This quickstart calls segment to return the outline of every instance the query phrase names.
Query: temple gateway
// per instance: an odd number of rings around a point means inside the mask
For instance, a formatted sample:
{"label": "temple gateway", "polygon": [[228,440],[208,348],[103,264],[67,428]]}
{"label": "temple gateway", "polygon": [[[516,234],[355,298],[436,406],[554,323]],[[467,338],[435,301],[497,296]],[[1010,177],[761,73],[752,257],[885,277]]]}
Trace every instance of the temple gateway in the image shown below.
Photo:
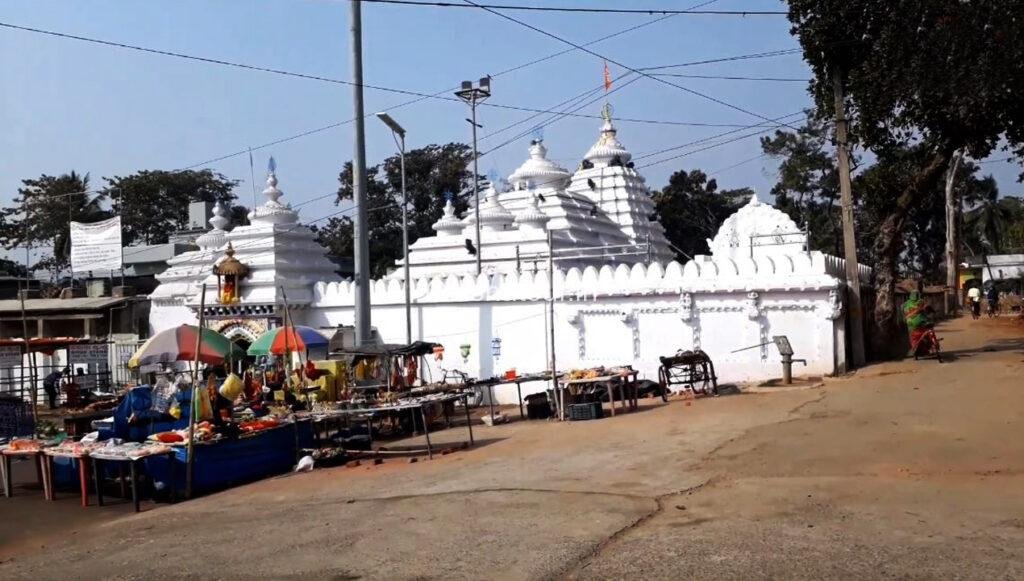
{"label": "temple gateway", "polygon": [[[709,244],[711,255],[677,263],[660,223],[654,220],[650,192],[606,111],[598,139],[573,173],[551,161],[542,140],[533,141],[523,164],[508,176],[508,188],[492,184],[484,192],[479,210],[481,274],[466,241],[475,242],[475,211],[458,217],[450,203],[433,227],[437,235],[418,239],[410,248],[412,337],[448,345],[446,359],[430,362],[429,372],[439,379],[443,369],[460,369],[475,377],[491,377],[513,367],[521,373],[548,369],[551,348],[547,307],[551,276],[554,289],[554,348],[559,369],[632,363],[644,377],[656,380],[660,357],[685,349],[702,349],[712,358],[721,381],[761,380],[780,376],[780,357],[770,338],[785,334],[798,358],[807,360],[806,374],[829,374],[845,370],[847,358],[843,260],[809,248],[806,235],[786,214],[754,197],[725,221]],[[230,228],[223,208],[215,207],[210,229],[195,241],[199,249],[174,257],[151,296],[151,333],[183,323],[196,323],[201,304],[211,327],[237,340],[249,343],[265,329],[282,324],[286,308],[294,322],[327,330],[354,323],[354,287],[350,280],[341,280],[313,233],[282,198],[274,171],[267,177],[266,202],[249,213],[250,225]],[[372,326],[384,342],[405,341],[404,282],[400,260],[393,274],[371,283]],[[508,391],[495,390],[497,401],[516,402],[515,386]],[[870,270],[860,265],[861,281],[866,283]],[[547,271],[549,249],[555,270]]]}

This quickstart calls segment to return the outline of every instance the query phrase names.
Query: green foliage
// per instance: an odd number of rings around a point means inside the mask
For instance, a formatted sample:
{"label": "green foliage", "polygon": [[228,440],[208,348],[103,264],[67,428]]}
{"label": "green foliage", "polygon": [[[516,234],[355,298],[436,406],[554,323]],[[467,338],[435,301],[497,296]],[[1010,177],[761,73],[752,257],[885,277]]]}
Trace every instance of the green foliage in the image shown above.
{"label": "green foliage", "polygon": [[[445,202],[444,193],[451,192],[457,194],[471,187],[470,174],[465,168],[471,157],[470,148],[464,144],[450,143],[443,146],[434,144],[406,152],[406,186],[409,209],[409,239],[411,244],[420,237],[433,235],[432,224],[441,216]],[[367,219],[369,231],[371,277],[381,277],[395,267],[395,260],[402,258],[401,157],[396,155],[388,158],[382,163],[367,169]],[[353,211],[348,215],[330,218],[325,225],[317,228],[318,240],[335,256],[353,256]],[[352,166],[349,161],[338,176],[340,184],[337,203],[353,200]],[[466,211],[466,203],[460,195],[453,200],[458,212]]]}
{"label": "green foliage", "polygon": [[709,250],[706,241],[714,236],[723,221],[734,212],[753,195],[753,190],[746,188],[734,190],[719,190],[716,180],[708,178],[702,170],[696,169],[689,171],[678,171],[671,176],[667,186],[652,196],[659,221],[665,228],[666,238],[684,255],[676,257],[681,260],[700,254],[707,254]]}
{"label": "green foliage", "polygon": [[998,197],[998,192],[994,189],[983,193],[976,202],[964,215],[964,243],[968,252],[973,255],[1021,252],[1024,248],[1024,201],[1018,197]]}
{"label": "green foliage", "polygon": [[8,258],[0,258],[0,275],[7,276],[11,276],[21,278],[25,278],[28,276],[28,272],[24,265],[24,264]]}
{"label": "green foliage", "polygon": [[839,182],[835,151],[832,145],[831,126],[820,117],[813,116],[811,111],[807,111],[809,120],[795,132],[777,131],[773,136],[761,138],[762,151],[780,162],[778,180],[770,192],[775,198],[775,206],[789,215],[800,225],[807,225],[810,232],[810,245],[812,249],[825,251],[838,256],[843,256],[842,228],[841,224]]}
{"label": "green foliage", "polygon": [[[833,112],[833,79],[842,79],[852,140],[880,158],[892,156],[897,164],[918,163],[901,190],[888,189],[893,204],[880,217],[874,242],[876,293],[872,347],[877,355],[902,355],[906,344],[899,339],[900,323],[894,296],[903,236],[911,210],[932,203],[922,201],[936,192],[954,152],[960,149],[973,159],[985,158],[1002,140],[1020,156],[1024,156],[1024,109],[1019,88],[1024,84],[1024,22],[1021,0],[995,2],[952,0],[857,0],[789,0],[789,20],[815,76],[810,86],[822,117]],[[925,152],[912,162],[896,150]]]}
{"label": "green foliage", "polygon": [[188,204],[198,201],[221,202],[230,207],[235,198],[234,189],[240,183],[208,169],[175,171],[143,170],[127,176],[105,177],[104,195],[111,199],[113,212],[122,216],[123,238],[125,244],[154,244],[167,243],[169,233],[188,226]]}
{"label": "green foliage", "polygon": [[[780,161],[778,180],[772,189],[776,205],[799,223],[810,222],[812,248],[843,256],[838,176],[835,154],[828,125],[819,117],[813,117],[795,132],[777,131],[774,136],[762,138],[762,150]],[[866,264],[874,264],[876,260],[874,243],[884,218],[894,211],[896,193],[908,188],[928,153],[922,145],[911,148],[891,147],[871,165],[861,168],[853,181],[853,188],[858,260]],[[945,211],[944,180],[933,184],[932,190],[907,212],[905,233],[897,262],[900,275],[938,282],[943,281],[945,242]],[[979,166],[967,161],[959,169],[954,187],[957,195],[968,208],[984,200],[998,198],[998,190],[992,176],[978,177]]]}
{"label": "green foliage", "polygon": [[106,196],[102,192],[97,194],[89,192],[89,174],[81,175],[73,171],[59,176],[42,175],[38,178],[22,180],[22,186],[10,205],[0,210],[0,243],[7,250],[26,245],[52,248],[52,254],[31,265],[31,270],[50,270],[52,278],[69,266],[70,248],[70,221],[91,222],[108,218],[109,214],[101,205]]}

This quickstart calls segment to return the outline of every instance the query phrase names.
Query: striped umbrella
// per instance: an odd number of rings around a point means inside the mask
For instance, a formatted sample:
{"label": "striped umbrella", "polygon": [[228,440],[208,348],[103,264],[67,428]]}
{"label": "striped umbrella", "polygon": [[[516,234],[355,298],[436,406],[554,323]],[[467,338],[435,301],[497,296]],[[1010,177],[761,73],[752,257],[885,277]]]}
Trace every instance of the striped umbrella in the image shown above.
{"label": "striped umbrella", "polygon": [[287,346],[287,351],[296,352],[302,352],[310,349],[326,347],[328,343],[328,339],[315,329],[305,326],[287,326],[276,328],[268,331],[255,340],[248,349],[247,353],[252,356],[258,356],[272,354],[279,355],[285,353]]}
{"label": "striped umbrella", "polygon": [[143,344],[128,361],[128,367],[133,369],[141,366],[178,361],[194,361],[196,355],[197,333],[201,333],[201,340],[199,344],[199,361],[211,365],[221,364],[227,359],[240,360],[245,355],[243,350],[223,336],[212,330],[191,325],[181,325],[156,334]]}

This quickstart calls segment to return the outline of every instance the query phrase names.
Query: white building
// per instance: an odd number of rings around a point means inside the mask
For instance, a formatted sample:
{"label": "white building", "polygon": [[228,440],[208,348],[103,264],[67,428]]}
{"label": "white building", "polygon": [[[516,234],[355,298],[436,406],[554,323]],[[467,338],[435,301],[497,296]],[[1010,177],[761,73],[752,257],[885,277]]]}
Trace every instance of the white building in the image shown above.
{"label": "white building", "polygon": [[[487,190],[480,209],[482,274],[475,274],[475,257],[466,248],[475,239],[474,211],[458,218],[449,204],[434,228],[438,235],[417,240],[410,254],[413,337],[447,345],[445,361],[429,364],[436,378],[441,367],[462,369],[473,376],[488,377],[515,367],[520,373],[545,370],[553,347],[560,369],[597,365],[634,364],[646,378],[655,378],[660,357],[682,349],[702,349],[711,356],[722,381],[765,379],[780,376],[779,354],[769,342],[774,335],[787,335],[797,358],[807,358],[806,373],[827,374],[846,369],[842,259],[806,249],[806,237],[786,214],[754,198],[725,222],[709,245],[712,253],[682,264],[673,261],[661,224],[650,220],[654,208],[642,177],[628,165],[630,157],[607,116],[599,139],[574,175],[548,160],[542,142],[532,144],[529,159],[509,177],[510,191]],[[295,322],[325,329],[354,324],[354,283],[335,279],[332,265],[290,208],[280,204],[275,175],[269,176],[266,202],[251,214],[252,225],[225,232],[222,211],[211,222],[215,228],[200,241],[201,249],[175,258],[154,294],[151,320],[153,331],[196,319],[201,283],[207,283],[206,311],[218,330],[248,339],[262,329],[280,323],[285,296]],[[400,268],[388,278],[371,282],[372,323],[386,342],[402,342],[405,334],[404,285]],[[237,303],[219,304],[212,268],[229,243],[252,274],[242,281]],[[557,261],[554,273],[554,346],[549,343],[547,240],[550,231]],[[495,393],[500,402],[515,401],[515,388]],[[458,355],[468,345],[468,358]],[[870,273],[861,266],[862,280]]]}

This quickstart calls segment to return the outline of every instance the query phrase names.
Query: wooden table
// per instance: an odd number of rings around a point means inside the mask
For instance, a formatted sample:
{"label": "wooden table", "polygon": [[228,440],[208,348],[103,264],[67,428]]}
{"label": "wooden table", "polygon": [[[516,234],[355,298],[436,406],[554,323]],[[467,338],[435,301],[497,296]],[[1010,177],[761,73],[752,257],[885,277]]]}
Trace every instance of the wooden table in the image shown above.
{"label": "wooden table", "polygon": [[53,457],[70,458],[78,464],[81,506],[86,508],[89,504],[89,456],[87,452],[76,453],[54,449],[44,449],[40,459],[43,463],[43,472],[46,476],[45,482],[47,490],[44,490],[44,496],[49,500],[55,500],[55,487],[53,479]]}
{"label": "wooden table", "polygon": [[[617,384],[619,388],[620,402],[623,412],[627,410],[627,401],[629,410],[635,410],[638,406],[636,384],[638,374],[637,370],[627,369],[622,373],[618,373],[590,378],[572,379],[561,380],[564,389],[571,386],[592,387],[601,384],[607,385],[610,406],[611,416],[615,417],[615,406],[614,389]],[[631,394],[626,394],[626,388],[627,384],[632,387]]]}
{"label": "wooden table", "polygon": [[3,492],[5,497],[10,498],[12,495],[12,483],[13,479],[11,462],[13,458],[32,458],[36,461],[37,477],[37,481],[43,486],[45,498],[47,490],[47,476],[45,470],[43,469],[42,450],[21,451],[12,450],[8,448],[0,451],[0,477],[2,477]]}
{"label": "wooden table", "polygon": [[[107,455],[97,452],[90,454],[93,471],[98,506],[104,506],[102,487],[102,464],[106,462],[117,462],[122,475],[122,494],[124,494],[123,477],[123,464],[128,463],[131,481],[131,495],[134,512],[140,512],[140,501],[138,491],[138,463],[150,457],[162,455],[174,455],[174,450],[154,454],[149,454],[134,458],[123,456]],[[173,457],[170,463],[171,476],[169,480],[171,488],[170,493],[171,502],[176,502],[176,489]]]}
{"label": "wooden table", "polygon": [[468,403],[468,394],[464,393],[446,395],[442,398],[427,399],[418,401],[408,401],[404,402],[400,400],[398,404],[364,408],[332,410],[332,414],[343,415],[365,416],[370,417],[377,415],[402,411],[409,411],[414,414],[418,410],[423,425],[426,447],[424,451],[428,453],[428,458],[432,458],[432,446],[430,440],[428,423],[426,415],[425,406],[433,404],[442,404],[462,399],[465,411],[469,436],[469,444],[473,446],[474,442],[471,418]]}
{"label": "wooden table", "polygon": [[520,415],[521,419],[525,419],[523,407],[523,399],[521,389],[521,384],[536,381],[550,381],[551,377],[550,373],[542,373],[519,376],[513,379],[503,379],[495,381],[478,381],[472,384],[471,387],[486,386],[488,389],[488,394],[491,414],[493,418],[493,404],[494,400],[493,391],[493,386],[515,384],[517,388],[517,393]]}

